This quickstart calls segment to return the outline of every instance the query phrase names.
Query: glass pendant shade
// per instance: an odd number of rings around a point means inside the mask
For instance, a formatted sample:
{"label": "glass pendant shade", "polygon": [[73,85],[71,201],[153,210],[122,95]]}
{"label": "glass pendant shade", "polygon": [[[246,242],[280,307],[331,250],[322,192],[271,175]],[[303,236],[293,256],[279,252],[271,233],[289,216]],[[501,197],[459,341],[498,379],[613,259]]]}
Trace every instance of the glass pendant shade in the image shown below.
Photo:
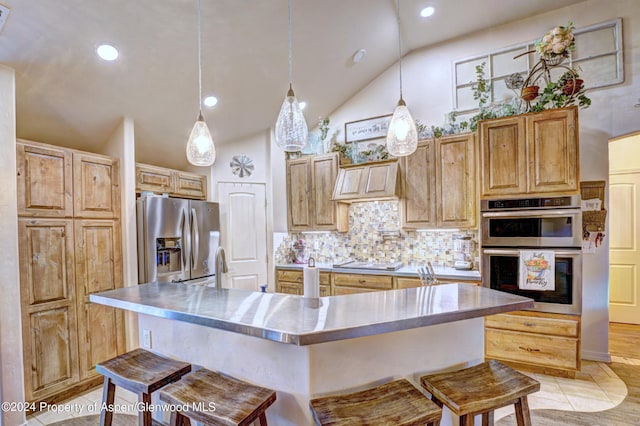
{"label": "glass pendant shade", "polygon": [[308,136],[308,129],[306,121],[294,92],[291,86],[283,103],[276,122],[275,131],[275,140],[278,147],[287,152],[299,152],[306,145]]}
{"label": "glass pendant shade", "polygon": [[216,153],[213,141],[210,132],[201,112],[190,134],[186,149],[186,153],[188,161],[195,166],[210,166],[215,162]]}
{"label": "glass pendant shade", "polygon": [[388,131],[386,143],[389,154],[397,157],[410,155],[417,150],[418,138],[415,122],[402,97],[398,103],[391,120]]}

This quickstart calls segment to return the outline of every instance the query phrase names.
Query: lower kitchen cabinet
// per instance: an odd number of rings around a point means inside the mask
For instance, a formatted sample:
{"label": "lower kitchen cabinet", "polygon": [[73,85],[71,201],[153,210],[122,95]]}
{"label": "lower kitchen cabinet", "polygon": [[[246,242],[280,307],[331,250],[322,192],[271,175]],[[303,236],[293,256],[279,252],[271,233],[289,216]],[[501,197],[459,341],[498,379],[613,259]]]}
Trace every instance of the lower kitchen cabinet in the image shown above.
{"label": "lower kitchen cabinet", "polygon": [[[304,291],[303,286],[303,272],[300,270],[276,270],[276,292],[281,293],[297,295],[303,295]],[[322,297],[331,295],[330,272],[320,272],[320,296]]]}
{"label": "lower kitchen cabinet", "polygon": [[581,366],[581,316],[525,311],[519,311],[485,317],[485,358],[499,360],[522,370],[573,378]]}
{"label": "lower kitchen cabinet", "polygon": [[107,220],[75,220],[75,261],[77,300],[79,366],[81,380],[98,376],[95,370],[96,364],[125,352],[124,325],[124,314],[121,310],[89,302],[89,294],[114,289],[122,286],[122,276],[120,232],[119,221]]}

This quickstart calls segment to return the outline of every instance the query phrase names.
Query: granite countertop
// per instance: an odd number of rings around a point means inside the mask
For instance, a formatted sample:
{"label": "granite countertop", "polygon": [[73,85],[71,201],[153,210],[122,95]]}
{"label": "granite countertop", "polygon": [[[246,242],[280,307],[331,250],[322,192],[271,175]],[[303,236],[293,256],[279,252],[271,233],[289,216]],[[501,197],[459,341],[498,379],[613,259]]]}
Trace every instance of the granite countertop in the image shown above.
{"label": "granite countertop", "polygon": [[534,300],[485,288],[463,284],[453,284],[325,297],[314,299],[276,293],[263,293],[237,289],[221,289],[178,283],[148,283],[89,295],[91,302],[164,318],[187,322],[289,344],[307,345],[378,334],[480,317],[503,312],[532,308]]}
{"label": "granite countertop", "polygon": [[[329,272],[350,273],[376,275],[385,275],[403,277],[409,277],[418,278],[417,270],[419,266],[404,266],[396,270],[382,270],[360,269],[333,267],[332,264],[318,263],[315,265],[322,271]],[[471,280],[480,281],[481,277],[480,272],[476,270],[458,270],[452,267],[434,266],[434,271],[438,279],[450,279]],[[307,264],[277,264],[276,268],[280,269],[297,270],[301,270]]]}

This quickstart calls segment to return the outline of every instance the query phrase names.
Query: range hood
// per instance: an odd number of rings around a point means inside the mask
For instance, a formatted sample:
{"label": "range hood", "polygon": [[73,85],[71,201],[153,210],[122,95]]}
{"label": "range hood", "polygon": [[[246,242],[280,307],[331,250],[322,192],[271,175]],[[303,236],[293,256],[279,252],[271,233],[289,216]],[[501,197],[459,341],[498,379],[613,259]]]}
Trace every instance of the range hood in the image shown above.
{"label": "range hood", "polygon": [[333,194],[333,200],[346,203],[381,200],[388,200],[397,199],[401,196],[400,191],[400,185],[398,160],[396,159],[382,161],[344,166],[340,168]]}

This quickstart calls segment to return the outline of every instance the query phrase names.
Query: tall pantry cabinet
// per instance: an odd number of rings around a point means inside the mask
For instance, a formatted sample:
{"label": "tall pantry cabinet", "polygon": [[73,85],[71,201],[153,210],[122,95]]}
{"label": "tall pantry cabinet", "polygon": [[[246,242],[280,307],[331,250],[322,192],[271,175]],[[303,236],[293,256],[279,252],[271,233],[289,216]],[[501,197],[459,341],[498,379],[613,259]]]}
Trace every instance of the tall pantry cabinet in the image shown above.
{"label": "tall pantry cabinet", "polygon": [[120,216],[119,171],[118,159],[34,142],[18,140],[17,153],[19,252],[25,387],[25,396],[28,401],[43,401],[54,402],[101,382],[94,368],[96,363],[123,353],[125,349],[123,314],[115,309],[89,303],[89,293],[123,287],[121,260],[122,256]]}

